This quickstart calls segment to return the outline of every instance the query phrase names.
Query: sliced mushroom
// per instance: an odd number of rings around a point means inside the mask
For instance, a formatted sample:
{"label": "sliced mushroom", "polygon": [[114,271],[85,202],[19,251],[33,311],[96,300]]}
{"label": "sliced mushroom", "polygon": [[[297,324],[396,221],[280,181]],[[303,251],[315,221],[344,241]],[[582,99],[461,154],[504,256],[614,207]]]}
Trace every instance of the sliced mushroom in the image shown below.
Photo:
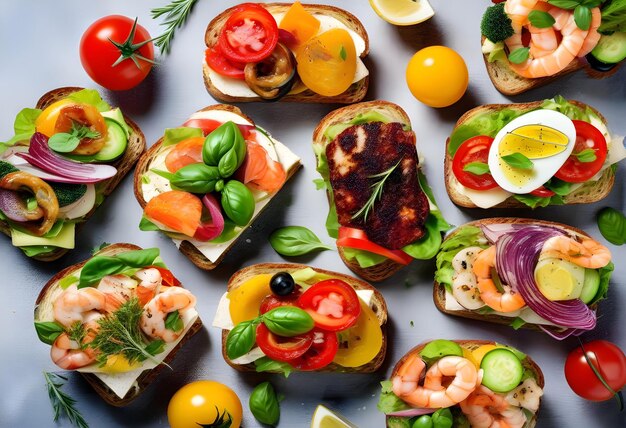
{"label": "sliced mushroom", "polygon": [[279,42],[270,56],[262,61],[257,63],[248,63],[245,67],[244,73],[246,82],[251,89],[262,98],[266,100],[277,100],[289,92],[295,80],[296,74],[296,61],[292,51]]}

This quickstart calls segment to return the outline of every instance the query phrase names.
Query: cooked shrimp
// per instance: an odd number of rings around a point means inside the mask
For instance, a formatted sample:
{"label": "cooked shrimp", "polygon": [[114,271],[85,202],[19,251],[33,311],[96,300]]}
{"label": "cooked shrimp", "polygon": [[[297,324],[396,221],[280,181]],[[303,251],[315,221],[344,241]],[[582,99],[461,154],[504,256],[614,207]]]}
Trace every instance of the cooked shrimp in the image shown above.
{"label": "cooked shrimp", "polygon": [[524,46],[522,42],[522,29],[528,22],[528,16],[530,13],[536,6],[539,0],[507,0],[504,5],[504,9],[511,21],[511,25],[514,31],[512,36],[505,40],[505,43],[511,52]]}
{"label": "cooked shrimp", "polygon": [[551,257],[563,259],[585,268],[596,269],[606,266],[611,260],[611,254],[608,248],[596,241],[590,238],[583,238],[581,242],[575,239],[561,235],[549,239],[544,243],[540,257],[541,259]]}
{"label": "cooked shrimp", "polygon": [[87,346],[95,337],[99,327],[97,319],[103,315],[97,313],[98,317],[92,317],[89,321],[84,324],[85,332],[85,336],[80,344],[70,338],[66,332],[59,335],[51,347],[50,353],[52,361],[59,367],[66,370],[74,370],[88,365],[96,361],[96,351]]}
{"label": "cooked shrimp", "polygon": [[177,339],[182,331],[177,332],[170,330],[165,327],[165,320],[168,314],[175,311],[183,312],[195,307],[196,299],[190,291],[179,287],[172,287],[157,295],[145,305],[143,314],[140,323],[142,330],[151,337],[155,338],[159,338],[167,342],[171,342]]}
{"label": "cooked shrimp", "polygon": [[[421,375],[426,366],[418,353],[410,355],[400,368],[397,375],[392,378],[393,392],[405,402],[416,407],[431,408],[443,408],[452,406],[466,399],[480,382],[483,373],[476,370],[475,365],[465,358],[454,356],[447,356],[440,359],[427,371],[423,386],[418,385]],[[454,376],[453,380],[447,387],[443,386],[444,377]]]}
{"label": "cooked shrimp", "polygon": [[119,274],[117,275],[108,275],[102,278],[98,284],[97,289],[108,295],[113,299],[117,300],[118,306],[129,300],[133,296],[134,290],[138,282],[125,275]]}
{"label": "cooked shrimp", "polygon": [[525,302],[520,294],[512,290],[509,285],[502,285],[504,291],[503,293],[498,290],[492,277],[492,271],[495,267],[496,249],[494,245],[480,253],[474,264],[473,271],[477,278],[477,285],[480,292],[480,297],[485,304],[495,310],[501,312],[512,312],[525,306]]}
{"label": "cooked shrimp", "polygon": [[93,287],[87,287],[79,289],[75,286],[70,286],[59,295],[53,304],[54,319],[66,327],[69,327],[76,322],[84,323],[87,315],[94,311],[109,313],[114,311],[119,305],[117,298],[114,298]]}
{"label": "cooked shrimp", "polygon": [[577,57],[583,57],[591,52],[596,46],[601,36],[601,34],[597,31],[601,23],[601,13],[599,7],[596,7],[591,10],[592,14],[592,19],[588,33],[585,39],[582,47]]}
{"label": "cooked shrimp", "polygon": [[521,408],[508,404],[503,396],[494,392],[480,384],[464,401],[460,402],[461,409],[468,419],[473,428],[522,428],[526,422],[526,417]]}
{"label": "cooked shrimp", "polygon": [[162,276],[158,269],[152,268],[143,269],[135,273],[135,276],[141,280],[136,290],[136,294],[142,307],[146,305],[157,293],[162,282]]}
{"label": "cooked shrimp", "polygon": [[531,37],[529,48],[530,55],[534,58],[539,58],[553,53],[558,48],[558,43],[556,33],[553,27],[539,28],[529,25],[528,27]]}

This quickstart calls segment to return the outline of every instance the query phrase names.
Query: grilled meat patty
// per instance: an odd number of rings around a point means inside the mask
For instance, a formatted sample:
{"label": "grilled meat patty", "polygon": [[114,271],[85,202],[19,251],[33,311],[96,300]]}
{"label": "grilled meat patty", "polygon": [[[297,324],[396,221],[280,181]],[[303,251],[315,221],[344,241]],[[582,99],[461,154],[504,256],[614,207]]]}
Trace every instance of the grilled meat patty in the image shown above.
{"label": "grilled meat patty", "polygon": [[[338,135],[325,149],[329,165],[331,182],[339,223],[343,226],[358,228],[364,230],[371,241],[389,249],[399,249],[421,238],[425,232],[424,224],[429,213],[429,202],[419,184],[418,177],[418,158],[415,145],[415,134],[410,131],[403,131],[401,123],[391,123],[373,122],[349,127]],[[386,172],[396,166],[384,183],[383,188],[366,218],[363,214],[356,216],[371,196],[376,184],[382,179],[381,173]]]}

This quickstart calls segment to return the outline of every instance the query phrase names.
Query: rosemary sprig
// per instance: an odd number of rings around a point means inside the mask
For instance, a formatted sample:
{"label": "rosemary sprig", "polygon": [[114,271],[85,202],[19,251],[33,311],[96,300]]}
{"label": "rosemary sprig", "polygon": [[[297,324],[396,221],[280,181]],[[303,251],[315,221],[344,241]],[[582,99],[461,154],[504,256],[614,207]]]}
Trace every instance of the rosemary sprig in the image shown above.
{"label": "rosemary sprig", "polygon": [[353,220],[363,216],[364,221],[367,221],[368,213],[373,209],[376,202],[378,200],[381,198],[384,185],[386,181],[391,175],[401,162],[401,160],[386,171],[368,177],[374,179],[380,179],[371,185],[372,192],[369,198],[360,210],[355,213],[352,217]]}
{"label": "rosemary sprig", "polygon": [[68,328],[67,333],[70,339],[78,343],[81,347],[81,349],[84,349],[85,345],[83,345],[83,341],[87,333],[81,321],[77,321]]}
{"label": "rosemary sprig", "polygon": [[161,54],[168,54],[170,50],[170,45],[176,30],[184,24],[189,16],[197,0],[174,0],[164,7],[156,8],[151,10],[151,15],[154,20],[162,16],[165,16],[165,21],[160,24],[166,27],[164,33],[154,39],[154,44],[159,47]]}
{"label": "rosemary sprig", "polygon": [[123,304],[109,316],[98,320],[99,329],[97,334],[89,346],[100,351],[97,358],[101,366],[105,365],[109,356],[121,354],[131,363],[148,359],[158,364],[162,363],[153,357],[163,351],[164,342],[160,340],[153,341],[146,345],[144,336],[139,325],[143,310],[137,298],[133,298]]}
{"label": "rosemary sprig", "polygon": [[80,428],[88,428],[89,426],[79,411],[75,408],[76,400],[61,390],[61,387],[65,384],[60,380],[67,380],[67,378],[57,374],[43,371],[49,396],[54,412],[54,421],[57,422],[62,411],[64,413],[72,424]]}

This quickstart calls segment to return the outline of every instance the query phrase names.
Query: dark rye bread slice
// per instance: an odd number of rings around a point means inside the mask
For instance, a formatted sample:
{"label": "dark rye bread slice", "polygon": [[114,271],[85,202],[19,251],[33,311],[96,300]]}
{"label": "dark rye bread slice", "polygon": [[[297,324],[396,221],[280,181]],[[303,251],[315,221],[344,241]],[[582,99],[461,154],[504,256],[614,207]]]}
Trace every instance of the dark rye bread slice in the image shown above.
{"label": "dark rye bread slice", "polygon": [[[483,57],[488,74],[495,88],[504,95],[511,96],[520,94],[537,87],[546,85],[566,75],[579,70],[584,69],[589,77],[596,79],[601,79],[609,77],[616,73],[622,63],[620,63],[607,72],[600,72],[592,68],[584,58],[577,58],[573,60],[561,71],[551,76],[533,79],[529,79],[521,76],[514,72],[510,67],[508,62],[502,61],[488,62],[488,55],[483,55]],[[485,38],[483,35],[481,43],[484,43]]]}
{"label": "dark rye bread slice", "polygon": [[[446,236],[444,241],[454,237],[460,228],[466,226],[473,226],[480,227],[480,225],[501,224],[506,223],[510,224],[539,225],[557,228],[566,231],[571,237],[578,237],[591,238],[587,233],[580,229],[560,223],[542,220],[507,217],[497,217],[486,219],[478,220],[467,223],[459,227]],[[445,286],[435,281],[433,291],[433,299],[437,309],[443,313],[447,314],[476,320],[485,321],[502,325],[510,325],[514,318],[491,314],[481,314],[471,310],[464,310],[452,311],[446,310],[445,305],[446,301]],[[543,331],[536,324],[526,323],[521,327],[538,331]],[[590,306],[593,310],[597,308],[597,304]]]}
{"label": "dark rye bread slice", "polygon": [[[361,113],[366,112],[377,111],[387,116],[394,122],[405,124],[410,126],[410,119],[405,111],[399,106],[393,103],[386,101],[379,100],[375,101],[364,102],[345,107],[332,111],[322,119],[316,128],[313,134],[313,146],[319,145],[324,146],[327,144],[327,140],[324,136],[326,129],[333,125],[348,122]],[[361,277],[368,281],[375,282],[380,282],[390,277],[405,266],[387,258],[383,263],[367,268],[361,268],[357,261],[351,261],[346,258],[342,249],[338,248],[339,255],[348,268]]]}
{"label": "dark rye bread slice", "polygon": [[[143,209],[147,203],[143,196],[142,185],[142,175],[148,171],[153,160],[160,153],[162,146],[163,138],[160,138],[157,142],[150,147],[137,163],[134,175],[134,193],[137,200]],[[193,262],[198,267],[205,270],[211,270],[216,268],[230,250],[231,250],[239,239],[235,239],[216,261],[212,262],[206,257],[191,243],[187,241],[183,241],[178,249]],[[242,112],[238,107],[223,104],[219,104],[204,108],[198,111],[222,110],[231,112],[241,116],[254,125],[253,120]],[[290,179],[301,166],[300,161],[294,165],[286,172],[287,176],[286,181]],[[247,229],[269,204],[267,204],[251,221],[243,230]]]}
{"label": "dark rye bread slice", "polygon": [[[526,369],[530,370],[535,376],[538,385],[543,389],[545,386],[544,376],[539,366],[528,356],[522,361],[522,366]],[[390,379],[395,376],[404,362],[412,355],[419,352],[430,342],[426,341],[416,346],[406,353],[395,365],[391,375]],[[481,340],[452,340],[462,347],[470,350],[474,350],[483,345],[496,345],[496,342]],[[531,421],[527,421],[523,428],[533,428],[536,424],[539,411],[537,411]],[[393,428],[389,423],[390,415],[386,417],[388,427]]]}
{"label": "dark rye bread slice", "polygon": [[[83,373],[79,372],[91,385],[94,389],[102,398],[107,403],[117,407],[126,406],[140,395],[158,375],[165,365],[172,362],[176,354],[186,342],[202,328],[202,322],[199,316],[182,339],[165,358],[162,364],[152,369],[146,370],[136,379],[136,386],[132,387],[122,399],[116,394],[100,379],[91,373]],[[51,304],[51,300],[55,291],[59,286],[59,281],[63,278],[82,268],[89,259],[79,263],[68,267],[58,273],[49,280],[41,291],[35,303],[34,317],[35,321],[40,320],[40,312],[42,307]],[[133,250],[141,250],[141,247],[132,244],[122,243],[117,243],[108,246],[94,254],[94,256],[99,255],[110,256]]]}
{"label": "dark rye bread slice", "polygon": [[[312,103],[337,103],[348,104],[361,101],[366,95],[369,85],[369,75],[359,81],[354,83],[344,92],[335,96],[326,96],[320,95],[308,89],[302,92],[284,96],[278,101]],[[368,35],[363,25],[356,16],[342,9],[333,6],[313,4],[303,4],[304,9],[313,14],[317,13],[323,15],[334,17],[360,36],[365,42],[365,49],[361,56],[362,60],[369,54],[369,40]],[[223,102],[248,102],[265,101],[259,97],[246,97],[234,96],[222,92],[214,86],[210,78],[208,64],[203,60],[203,73],[206,90],[216,99]],[[222,28],[235,6],[228,9],[217,16],[208,24],[205,34],[205,43],[208,48],[214,47],[217,43]],[[278,13],[285,12],[291,7],[292,3],[268,3],[262,5],[271,13]]]}
{"label": "dark rye bread slice", "polygon": [[[275,274],[279,272],[286,272],[290,273],[310,267],[319,273],[331,276],[344,281],[350,285],[356,290],[372,290],[373,294],[370,306],[377,317],[382,331],[383,341],[380,351],[372,361],[362,366],[351,368],[345,367],[332,363],[317,372],[369,373],[375,372],[382,364],[385,358],[387,346],[387,338],[386,325],[388,313],[386,303],[382,295],[378,290],[368,283],[359,279],[343,274],[300,264],[280,263],[263,263],[249,266],[236,272],[229,280],[226,291],[234,290],[251,278],[260,274]],[[239,371],[244,372],[256,371],[254,363],[242,365],[233,363],[226,354],[226,341],[228,334],[228,330],[222,330],[222,354],[224,359],[230,366]]]}
{"label": "dark rye bread slice", "polygon": [[[611,168],[607,168],[598,181],[589,181],[573,192],[563,197],[564,204],[586,204],[596,202],[608,196],[613,186],[615,178],[615,174]],[[470,208],[477,208],[477,206],[466,196],[458,192],[455,188],[458,182],[452,170],[452,157],[449,153],[448,148],[450,141],[449,137],[446,142],[446,153],[444,161],[444,171],[446,190],[450,197],[453,203],[461,207]],[[454,130],[476,116],[491,111],[496,111],[504,109],[528,110],[538,108],[544,101],[535,101],[535,102],[512,104],[490,104],[477,107],[468,111],[461,116],[456,123]],[[512,196],[491,208],[528,208],[528,206],[517,200]],[[601,113],[594,108],[584,103],[574,100],[567,100],[571,103],[584,109],[588,107],[596,114],[605,125],[607,125],[607,121]]]}
{"label": "dark rye bread slice", "polygon": [[[112,193],[121,181],[134,166],[137,161],[146,148],[146,143],[144,135],[140,128],[128,117],[124,114],[124,119],[132,131],[128,141],[127,148],[122,157],[109,164],[117,168],[117,174],[104,182],[103,193],[105,197]],[[50,91],[43,95],[38,101],[36,105],[36,109],[44,109],[53,103],[67,97],[72,93],[84,89],[79,87],[62,87]],[[42,261],[54,261],[61,257],[70,250],[58,248],[56,250],[32,258]],[[98,207],[94,207],[83,219],[76,230],[77,234],[82,228],[82,226],[95,212]],[[0,230],[7,235],[11,237],[11,232],[7,221],[0,221]]]}

